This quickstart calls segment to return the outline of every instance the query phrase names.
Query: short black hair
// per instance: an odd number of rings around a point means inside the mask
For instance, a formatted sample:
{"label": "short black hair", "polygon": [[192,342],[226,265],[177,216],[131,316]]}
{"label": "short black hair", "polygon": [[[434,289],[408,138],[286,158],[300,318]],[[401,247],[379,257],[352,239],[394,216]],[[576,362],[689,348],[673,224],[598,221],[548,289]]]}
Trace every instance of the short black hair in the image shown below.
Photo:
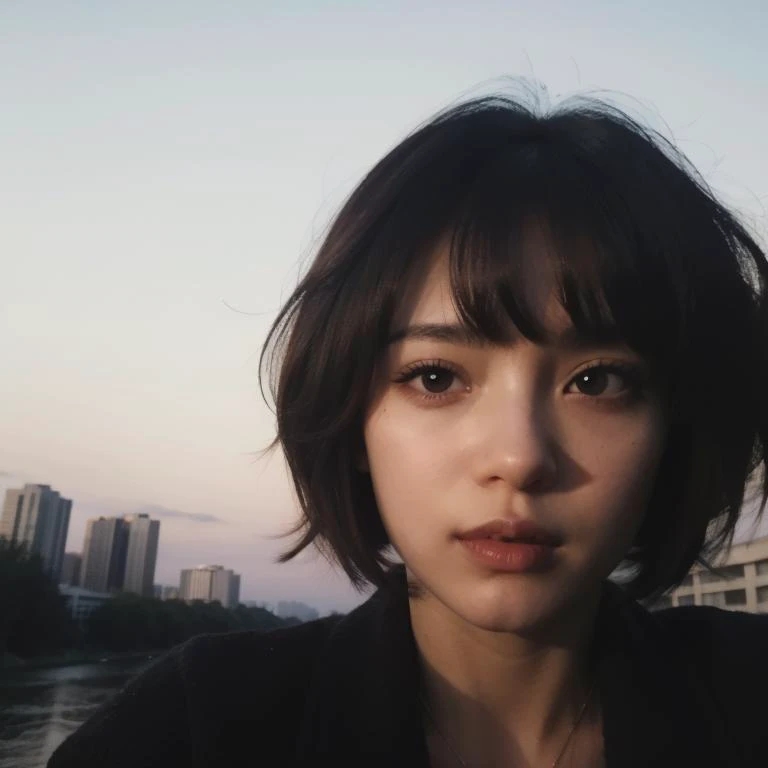
{"label": "short black hair", "polygon": [[[765,463],[767,366],[766,256],[739,220],[723,206],[681,153],[665,138],[610,104],[591,98],[573,99],[550,111],[501,95],[470,100],[440,113],[401,142],[370,171],[340,210],[308,271],[281,310],[268,335],[260,358],[260,384],[267,370],[276,407],[278,444],[283,448],[303,514],[293,532],[301,537],[281,558],[285,562],[313,543],[342,566],[356,587],[384,584],[393,567],[369,475],[356,469],[355,458],[361,452],[364,413],[402,289],[439,235],[451,233],[450,270],[453,297],[462,323],[489,341],[502,341],[510,322],[533,341],[543,333],[535,306],[528,306],[519,285],[522,274],[521,242],[531,218],[545,223],[554,248],[560,300],[576,328],[589,336],[619,338],[649,361],[664,379],[673,418],[652,498],[627,562],[634,564],[627,590],[637,598],[653,597],[680,583],[694,562],[730,546],[748,482]],[[768,494],[768,481],[763,473],[760,489],[761,511]]]}

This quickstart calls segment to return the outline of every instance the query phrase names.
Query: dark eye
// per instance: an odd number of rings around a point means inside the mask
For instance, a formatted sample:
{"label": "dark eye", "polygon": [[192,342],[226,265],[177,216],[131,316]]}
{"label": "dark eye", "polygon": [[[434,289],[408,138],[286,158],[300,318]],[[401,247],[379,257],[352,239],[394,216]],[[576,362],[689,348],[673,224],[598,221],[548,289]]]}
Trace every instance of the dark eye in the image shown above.
{"label": "dark eye", "polygon": [[446,362],[436,361],[423,361],[410,366],[395,379],[396,383],[407,384],[421,398],[425,400],[436,400],[456,394],[462,383],[460,374],[450,368]]}
{"label": "dark eye", "polygon": [[441,394],[447,391],[451,386],[455,378],[455,374],[447,369],[439,368],[433,368],[426,372],[421,372],[420,378],[425,390],[431,394]]}
{"label": "dark eye", "polygon": [[630,388],[627,377],[622,371],[604,366],[597,366],[581,372],[569,383],[569,392],[573,388],[580,394],[592,397],[607,396],[618,396]]}

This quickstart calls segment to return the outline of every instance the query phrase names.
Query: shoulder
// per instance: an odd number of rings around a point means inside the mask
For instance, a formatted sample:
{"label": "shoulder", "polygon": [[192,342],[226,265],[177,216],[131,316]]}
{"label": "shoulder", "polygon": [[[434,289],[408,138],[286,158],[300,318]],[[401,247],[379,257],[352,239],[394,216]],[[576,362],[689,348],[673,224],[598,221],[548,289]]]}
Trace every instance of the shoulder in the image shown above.
{"label": "shoulder", "polygon": [[275,698],[290,698],[291,693],[304,688],[318,655],[338,621],[338,617],[329,617],[304,624],[265,632],[239,632],[216,635],[201,635],[180,646],[177,652],[177,663],[180,680],[184,687],[189,706],[193,709],[204,709],[212,694],[227,695],[231,704],[236,706],[237,700],[256,691],[263,693],[270,692],[270,706],[274,707]]}
{"label": "shoulder", "polygon": [[316,658],[338,620],[332,617],[292,627],[263,632],[244,632],[198,636],[173,649],[136,678],[65,741],[50,759],[49,768],[117,768],[138,766],[169,768],[175,766],[229,764],[225,756],[212,754],[215,744],[226,744],[234,764],[244,737],[251,739],[259,735],[277,738],[300,704]]}
{"label": "shoulder", "polygon": [[730,722],[732,731],[739,734],[739,742],[763,749],[767,746],[759,741],[765,731],[762,722],[764,711],[762,707],[755,707],[754,702],[761,700],[768,685],[768,667],[765,663],[765,655],[768,644],[768,615],[752,614],[702,606],[669,608],[653,614],[665,632],[670,652],[675,653],[676,657],[709,692],[723,717]]}
{"label": "shoulder", "polygon": [[768,615],[726,610],[707,606],[687,606],[661,610],[652,614],[665,630],[692,647],[700,647],[713,651],[725,652],[735,647],[741,648],[743,653],[763,651],[768,640]]}
{"label": "shoulder", "polygon": [[290,627],[263,632],[247,631],[197,636],[175,649],[181,673],[184,677],[209,675],[214,664],[218,671],[228,667],[236,668],[241,672],[262,671],[266,674],[273,671],[277,662],[289,661],[294,664],[310,661],[325,641],[340,617],[330,617]]}
{"label": "shoulder", "polygon": [[749,679],[757,680],[756,675],[766,681],[768,673],[760,673],[768,639],[768,615],[754,614],[705,606],[688,606],[666,609],[653,614],[669,642],[678,647],[679,651],[701,666],[716,684],[728,686],[731,681],[742,685]]}

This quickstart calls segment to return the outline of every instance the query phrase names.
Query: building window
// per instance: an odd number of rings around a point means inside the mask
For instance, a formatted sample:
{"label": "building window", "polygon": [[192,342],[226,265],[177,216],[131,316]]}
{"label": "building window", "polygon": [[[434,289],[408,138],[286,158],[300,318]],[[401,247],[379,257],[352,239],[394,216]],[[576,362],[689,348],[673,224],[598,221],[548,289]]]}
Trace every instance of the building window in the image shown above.
{"label": "building window", "polygon": [[742,589],[735,590],[730,590],[725,592],[725,602],[727,606],[742,606],[746,605],[747,599],[746,590]]}
{"label": "building window", "polygon": [[768,603],[768,586],[757,587],[756,593],[757,591],[757,599],[758,603]]}
{"label": "building window", "polygon": [[695,603],[694,595],[679,595],[677,598],[677,602],[678,606],[685,606],[694,605]]}
{"label": "building window", "polygon": [[767,559],[756,562],[756,571],[757,575],[768,575],[768,559]]}
{"label": "building window", "polygon": [[704,605],[715,606],[720,608],[746,605],[746,590],[741,589],[731,590],[723,592],[706,593],[702,595],[702,601]]}
{"label": "building window", "polygon": [[744,578],[744,565],[730,565],[717,568],[712,572],[705,570],[701,572],[700,579],[702,583],[715,583],[724,580],[732,580]]}

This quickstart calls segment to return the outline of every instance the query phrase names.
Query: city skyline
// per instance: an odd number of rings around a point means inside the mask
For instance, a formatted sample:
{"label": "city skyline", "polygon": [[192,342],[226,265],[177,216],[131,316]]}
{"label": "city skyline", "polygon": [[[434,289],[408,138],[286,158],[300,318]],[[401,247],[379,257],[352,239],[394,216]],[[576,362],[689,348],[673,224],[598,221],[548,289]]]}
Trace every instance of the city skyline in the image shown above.
{"label": "city skyline", "polygon": [[88,518],[146,514],[162,522],[155,581],[174,584],[181,570],[195,563],[222,562],[243,576],[244,599],[307,601],[324,611],[349,609],[363,599],[314,552],[282,566],[275,562],[291,541],[276,538],[296,522],[297,504],[280,453],[261,459],[258,454],[274,437],[275,417],[261,399],[257,377],[258,354],[270,324],[320,242],[332,214],[374,162],[423,120],[457,99],[499,89],[519,93],[518,75],[544,83],[553,102],[569,94],[596,93],[618,103],[681,147],[714,190],[766,244],[768,186],[768,80],[762,3],[748,0],[731,9],[696,2],[601,5],[591,0],[543,12],[539,4],[490,2],[482,7],[392,2],[379,8],[233,3],[224,7],[192,3],[179,8],[138,1],[133,3],[47,5],[45,12],[14,3],[3,9],[0,67],[14,76],[4,83],[2,271],[0,413],[0,492],[44,479],[73,501],[67,550],[80,549]]}

